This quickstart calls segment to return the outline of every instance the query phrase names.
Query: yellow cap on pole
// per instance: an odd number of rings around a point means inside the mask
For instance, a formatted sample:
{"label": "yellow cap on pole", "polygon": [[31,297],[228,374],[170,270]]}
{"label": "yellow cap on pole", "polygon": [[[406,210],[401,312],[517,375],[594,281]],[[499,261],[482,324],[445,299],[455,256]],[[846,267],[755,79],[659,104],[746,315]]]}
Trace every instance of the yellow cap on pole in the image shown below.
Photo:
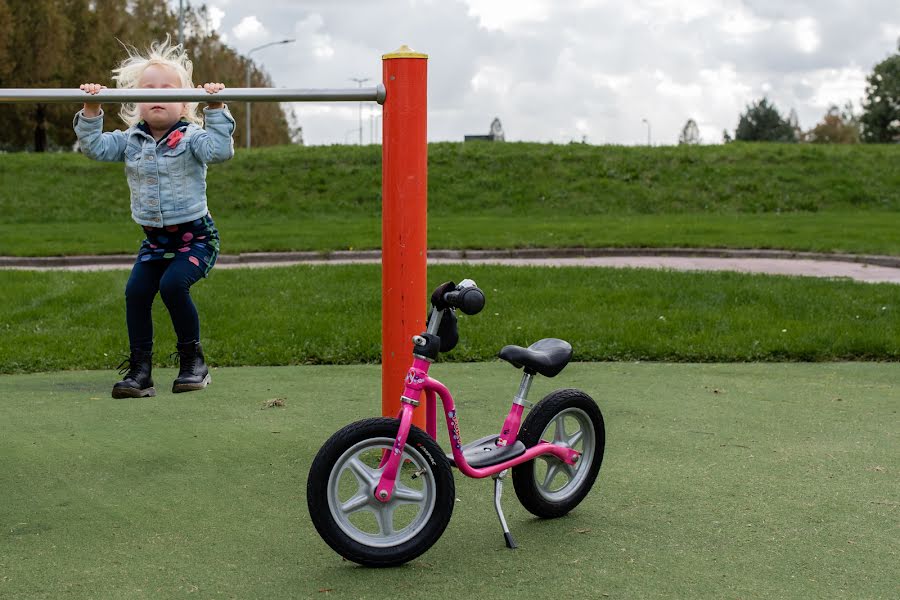
{"label": "yellow cap on pole", "polygon": [[393,52],[382,55],[383,60],[398,58],[428,58],[427,54],[416,52],[404,44],[399,48]]}

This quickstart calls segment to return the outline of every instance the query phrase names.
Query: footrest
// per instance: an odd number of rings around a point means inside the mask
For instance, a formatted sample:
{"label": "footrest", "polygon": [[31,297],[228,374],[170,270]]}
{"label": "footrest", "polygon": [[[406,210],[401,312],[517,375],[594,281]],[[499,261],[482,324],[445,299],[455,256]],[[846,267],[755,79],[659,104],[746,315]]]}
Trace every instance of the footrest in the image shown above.
{"label": "footrest", "polygon": [[[497,446],[496,442],[499,438],[500,434],[493,434],[462,446],[463,455],[467,464],[474,468],[482,468],[495,465],[519,456],[525,453],[527,447],[520,441],[516,441],[512,446]],[[452,453],[445,455],[452,466],[456,466]]]}

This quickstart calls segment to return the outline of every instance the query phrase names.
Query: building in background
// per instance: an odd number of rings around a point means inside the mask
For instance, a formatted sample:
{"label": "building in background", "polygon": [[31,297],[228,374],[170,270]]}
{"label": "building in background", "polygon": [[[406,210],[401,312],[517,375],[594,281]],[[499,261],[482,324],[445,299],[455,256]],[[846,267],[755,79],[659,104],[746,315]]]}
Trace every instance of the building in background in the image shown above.
{"label": "building in background", "polygon": [[468,142],[471,141],[481,141],[500,142],[505,141],[505,138],[501,123],[499,118],[495,118],[490,125],[490,132],[486,135],[464,135],[464,141]]}

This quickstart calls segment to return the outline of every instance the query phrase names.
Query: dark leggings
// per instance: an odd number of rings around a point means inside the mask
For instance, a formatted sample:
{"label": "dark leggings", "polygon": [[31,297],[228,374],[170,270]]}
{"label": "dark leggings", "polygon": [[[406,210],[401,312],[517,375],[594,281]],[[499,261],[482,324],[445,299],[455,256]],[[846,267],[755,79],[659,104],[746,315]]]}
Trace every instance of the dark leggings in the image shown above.
{"label": "dark leggings", "polygon": [[199,341],[200,329],[198,313],[190,295],[190,287],[204,276],[202,269],[186,260],[170,260],[139,262],[134,265],[126,287],[126,318],[131,349],[152,350],[153,342],[152,304],[158,291],[169,312],[179,343]]}

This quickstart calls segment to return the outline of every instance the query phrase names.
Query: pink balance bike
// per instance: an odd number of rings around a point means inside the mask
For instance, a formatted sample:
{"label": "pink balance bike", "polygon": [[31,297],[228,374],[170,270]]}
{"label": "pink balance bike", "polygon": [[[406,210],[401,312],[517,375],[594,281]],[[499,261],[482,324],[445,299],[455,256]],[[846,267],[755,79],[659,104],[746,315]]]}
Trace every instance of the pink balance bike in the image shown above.
{"label": "pink balance bike", "polygon": [[[463,445],[453,398],[445,386],[427,374],[440,352],[448,352],[458,343],[456,309],[470,316],[483,310],[484,294],[470,279],[457,285],[450,281],[438,287],[433,294],[426,332],[413,337],[413,363],[407,375],[398,418],[375,418],[358,421],[339,430],[322,446],[311,466],[307,486],[308,509],[316,529],[328,545],[344,558],[363,565],[381,567],[400,565],[421,555],[439,539],[449,522],[455,504],[455,488],[451,465],[470,478],[494,477],[494,503],[508,548],[516,548],[501,508],[502,481],[510,468],[517,497],[526,509],[538,517],[551,518],[567,514],[585,498],[598,474],[604,453],[605,429],[601,412],[590,396],[576,389],[559,389],[547,395],[521,420],[534,375],[556,376],[571,359],[572,348],[566,341],[551,338],[539,340],[527,348],[510,345],[500,350],[499,357],[525,372],[500,433]],[[453,452],[446,456],[436,441],[436,395],[441,397]],[[424,400],[426,412],[426,432],[411,424],[413,413]]]}

